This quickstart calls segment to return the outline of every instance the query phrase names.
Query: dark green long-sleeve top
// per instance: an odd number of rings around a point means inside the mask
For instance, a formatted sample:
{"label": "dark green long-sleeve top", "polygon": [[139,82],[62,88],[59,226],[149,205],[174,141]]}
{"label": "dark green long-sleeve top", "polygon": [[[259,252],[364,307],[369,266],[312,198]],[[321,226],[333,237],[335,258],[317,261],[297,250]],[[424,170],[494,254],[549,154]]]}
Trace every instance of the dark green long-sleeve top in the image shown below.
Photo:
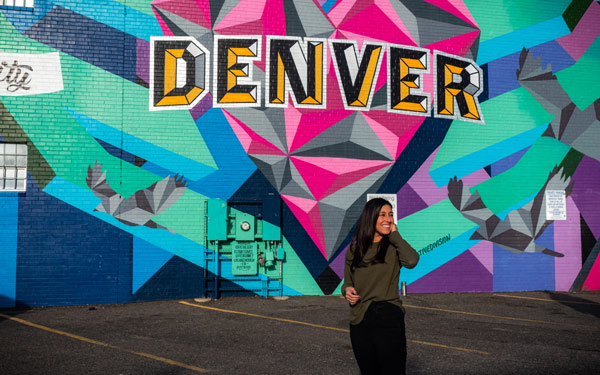
{"label": "dark green long-sleeve top", "polygon": [[[356,325],[362,321],[369,306],[373,301],[386,301],[402,307],[398,289],[400,271],[401,267],[414,268],[419,260],[419,256],[413,247],[404,240],[396,230],[390,234],[390,244],[385,259],[385,263],[371,264],[365,267],[357,267],[352,273],[351,266],[354,256],[354,246],[350,246],[346,254],[344,276],[344,281],[341,290],[345,297],[346,288],[351,286],[355,288],[360,298],[356,304],[351,306],[350,317],[350,324]],[[375,257],[379,243],[373,243],[366,252],[362,262],[369,264]]]}

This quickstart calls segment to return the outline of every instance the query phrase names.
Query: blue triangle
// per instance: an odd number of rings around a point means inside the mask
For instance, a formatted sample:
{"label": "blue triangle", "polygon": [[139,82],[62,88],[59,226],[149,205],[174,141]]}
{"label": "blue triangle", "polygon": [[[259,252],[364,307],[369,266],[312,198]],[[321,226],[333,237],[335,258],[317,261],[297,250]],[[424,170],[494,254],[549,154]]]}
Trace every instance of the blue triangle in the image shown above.
{"label": "blue triangle", "polygon": [[135,236],[133,238],[133,261],[132,284],[132,294],[134,294],[159,270],[173,257],[173,254],[162,249]]}
{"label": "blue triangle", "polygon": [[[536,244],[547,248],[555,251],[554,230],[554,226],[552,222],[545,230],[535,241]],[[542,217],[541,216],[540,220],[544,220],[546,218]],[[560,249],[555,250],[560,252]]]}

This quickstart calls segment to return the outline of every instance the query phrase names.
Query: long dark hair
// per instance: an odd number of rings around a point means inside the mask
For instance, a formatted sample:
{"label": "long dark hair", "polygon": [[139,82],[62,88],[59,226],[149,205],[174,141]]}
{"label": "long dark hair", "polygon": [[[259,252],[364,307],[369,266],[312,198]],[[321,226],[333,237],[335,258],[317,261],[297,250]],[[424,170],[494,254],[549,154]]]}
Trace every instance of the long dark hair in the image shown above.
{"label": "long dark hair", "polygon": [[354,253],[353,259],[351,267],[352,271],[358,267],[364,267],[370,264],[384,263],[387,250],[389,246],[389,237],[385,236],[381,239],[377,253],[373,261],[368,264],[362,261],[368,249],[373,242],[376,224],[382,207],[387,205],[393,207],[387,200],[380,198],[375,198],[368,201],[364,207],[354,232],[351,247],[353,247]]}

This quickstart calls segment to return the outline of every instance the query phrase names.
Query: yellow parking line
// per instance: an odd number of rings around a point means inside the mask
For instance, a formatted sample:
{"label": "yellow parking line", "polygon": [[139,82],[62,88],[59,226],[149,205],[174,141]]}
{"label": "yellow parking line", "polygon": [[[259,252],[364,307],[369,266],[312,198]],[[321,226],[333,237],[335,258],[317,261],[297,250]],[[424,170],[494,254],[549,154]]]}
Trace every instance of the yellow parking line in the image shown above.
{"label": "yellow parking line", "polygon": [[2,314],[0,314],[0,318],[2,318],[16,322],[21,324],[64,336],[91,344],[97,345],[140,356],[148,358],[169,364],[175,366],[198,372],[208,372],[208,370],[176,361],[146,353],[132,350],[113,345],[81,336],[48,327],[10,316]]}
{"label": "yellow parking line", "polygon": [[493,293],[493,296],[505,297],[508,298],[525,299],[541,301],[550,302],[556,302],[568,304],[580,304],[589,305],[600,306],[600,303],[588,302],[568,301],[564,300],[560,300],[548,299],[532,297],[519,296]]}
{"label": "yellow parking line", "polygon": [[349,332],[349,329],[344,329],[333,327],[326,326],[304,322],[291,320],[287,319],[268,316],[260,315],[256,314],[224,309],[200,305],[189,303],[185,301],[181,301],[179,303],[191,306],[205,309],[229,313],[242,315],[267,319],[284,322],[298,324],[320,328],[332,330],[345,332]]}
{"label": "yellow parking line", "polygon": [[461,351],[476,353],[484,355],[490,355],[490,353],[489,352],[472,349],[458,347],[450,346],[445,345],[436,343],[428,342],[417,340],[407,339],[408,343],[409,342],[426,345],[431,346],[440,347],[448,349],[456,350]]}
{"label": "yellow parking line", "polygon": [[[327,326],[305,322],[281,318],[262,315],[218,308],[195,304],[184,301],[179,301],[179,303],[190,306],[210,310],[235,314],[272,320],[295,324],[304,325],[319,328],[349,333],[349,330],[335,327]],[[409,342],[431,346],[440,347],[455,350],[476,353],[484,355],[491,355],[487,352],[473,349],[449,346],[441,344],[409,339],[406,340]]]}
{"label": "yellow parking line", "polygon": [[547,324],[555,325],[574,326],[579,326],[573,324],[553,322],[547,321],[530,319],[511,317],[494,315],[488,314],[469,312],[457,310],[453,310],[437,308],[420,306],[410,305],[404,304],[405,307],[420,309],[430,310],[437,311],[454,313],[468,315],[477,316],[488,317],[500,319],[529,322]]}

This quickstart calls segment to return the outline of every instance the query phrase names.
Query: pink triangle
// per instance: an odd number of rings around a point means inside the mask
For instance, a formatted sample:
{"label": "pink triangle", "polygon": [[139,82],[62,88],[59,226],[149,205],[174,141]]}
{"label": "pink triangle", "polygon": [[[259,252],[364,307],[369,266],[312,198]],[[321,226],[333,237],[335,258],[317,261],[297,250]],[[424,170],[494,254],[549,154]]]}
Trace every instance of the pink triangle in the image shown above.
{"label": "pink triangle", "polygon": [[370,6],[356,16],[346,20],[343,24],[339,26],[339,29],[344,31],[350,37],[354,34],[353,38],[359,41],[360,46],[365,39],[372,40],[385,41],[389,43],[408,45],[415,45],[415,41],[405,28],[402,23],[395,24],[378,6]]}
{"label": "pink triangle", "polygon": [[584,291],[589,291],[600,290],[600,255],[595,261],[591,269],[588,274],[588,276],[584,282],[582,289]]}
{"label": "pink triangle", "polygon": [[439,148],[432,153],[413,175],[407,183],[415,192],[417,192],[421,199],[429,206],[433,205],[448,198],[447,186],[438,187],[430,176],[429,171],[432,164],[439,150]]}
{"label": "pink triangle", "polygon": [[228,112],[223,110],[225,116],[232,129],[236,135],[242,146],[249,155],[253,154],[256,155],[285,155],[285,153],[256,133]]}
{"label": "pink triangle", "polygon": [[319,249],[324,257],[327,258],[326,248],[324,238],[324,233],[321,221],[320,208],[319,210],[318,202],[313,200],[297,197],[285,195],[280,195],[294,214],[313,241]]}
{"label": "pink triangle", "polygon": [[301,112],[296,108],[292,106],[294,105],[289,105],[287,109],[284,110],[285,125],[286,131],[286,142],[288,151],[292,149],[294,140],[299,127],[302,116]]}
{"label": "pink triangle", "polygon": [[346,117],[353,113],[345,110],[341,111],[331,110],[329,108],[325,116],[322,110],[296,109],[291,103],[285,110],[286,122],[289,117],[300,116],[299,121],[294,121],[297,125],[293,132],[287,135],[288,138],[287,143],[292,145],[289,149],[290,153],[303,146],[310,141],[316,136]]}
{"label": "pink triangle", "polygon": [[[243,33],[240,31],[249,30],[248,35],[263,35],[262,30],[262,22],[261,18],[265,9],[266,0],[240,0],[235,7],[216,25],[214,25],[214,30],[222,34],[229,34],[234,35]],[[244,24],[249,24],[256,25],[253,27],[239,27]],[[230,29],[229,33],[223,32],[228,29]]]}
{"label": "pink triangle", "polygon": [[210,5],[208,4],[208,0],[167,0],[165,1],[154,1],[152,5],[179,16],[205,28],[209,29],[211,28],[210,15]]}
{"label": "pink triangle", "polygon": [[427,117],[421,116],[415,116],[389,113],[385,111],[372,110],[367,113],[361,113],[369,125],[377,135],[395,161],[409,142],[412,137]]}
{"label": "pink triangle", "polygon": [[338,110],[342,111],[345,110],[344,103],[342,97],[340,86],[337,75],[330,55],[328,55],[328,59],[327,88],[327,110]]}
{"label": "pink triangle", "polygon": [[173,33],[159,14],[157,10],[153,8],[153,11],[157,20],[162,31],[164,36],[171,36],[175,35]]}
{"label": "pink triangle", "polygon": [[304,180],[314,197],[319,200],[330,194],[359,180],[393,163],[391,161],[383,160],[364,160],[340,158],[312,157],[302,157],[294,156],[289,158]]}
{"label": "pink triangle", "polygon": [[334,5],[327,15],[333,26],[337,28],[344,22],[349,19],[354,17],[361,12],[365,8],[372,3],[372,1],[356,0],[340,0]]}
{"label": "pink triangle", "polygon": [[238,23],[234,25],[223,26],[223,22],[219,23],[217,27],[214,28],[214,31],[222,35],[262,35],[263,30],[263,25],[261,19],[253,20],[243,23]]}
{"label": "pink triangle", "polygon": [[481,241],[469,249],[469,250],[474,257],[492,274],[494,270],[493,267],[493,243],[488,241]]}
{"label": "pink triangle", "polygon": [[[389,0],[382,1],[380,0],[375,2],[388,19],[406,36],[410,37],[411,41],[412,41],[411,45],[416,45],[416,42],[410,32],[406,27],[403,21],[397,12],[394,8]],[[389,32],[396,32],[390,29]]]}
{"label": "pink triangle", "polygon": [[475,20],[462,0],[424,0],[431,4],[452,14],[465,21],[473,26],[478,27]]}
{"label": "pink triangle", "polygon": [[460,35],[444,40],[427,45],[425,48],[429,48],[431,50],[438,50],[447,53],[459,56],[465,56],[474,43],[480,35],[479,29],[474,31]]}
{"label": "pink triangle", "polygon": [[[421,121],[420,123],[416,125],[411,128],[399,138],[397,148],[395,159],[397,159],[404,150],[408,144],[410,142],[422,123]],[[423,123],[425,118],[423,116]]]}
{"label": "pink triangle", "polygon": [[267,0],[267,3],[261,17],[263,22],[263,35],[286,35],[286,20],[285,15],[284,2],[280,0]]}

